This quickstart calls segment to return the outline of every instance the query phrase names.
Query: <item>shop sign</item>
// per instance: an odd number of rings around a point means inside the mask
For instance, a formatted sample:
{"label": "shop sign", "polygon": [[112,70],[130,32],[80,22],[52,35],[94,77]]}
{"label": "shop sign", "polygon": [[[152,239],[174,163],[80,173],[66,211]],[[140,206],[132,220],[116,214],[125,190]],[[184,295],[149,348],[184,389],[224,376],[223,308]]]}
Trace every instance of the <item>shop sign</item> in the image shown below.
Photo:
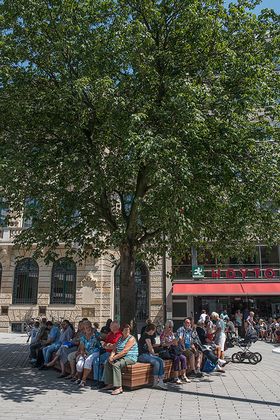
{"label": "shop sign", "polygon": [[192,277],[196,279],[204,278],[205,277],[205,273],[204,266],[192,266]]}
{"label": "shop sign", "polygon": [[[223,278],[225,272],[225,276],[227,279],[231,279],[240,278],[240,273],[242,277],[242,279],[251,278],[257,279],[261,277],[261,271],[263,272],[263,277],[267,279],[272,279],[276,277],[276,272],[274,269],[270,268],[261,269],[259,268],[239,268],[237,269],[230,268],[226,269],[212,269],[212,278]],[[221,277],[221,272],[223,273]]]}

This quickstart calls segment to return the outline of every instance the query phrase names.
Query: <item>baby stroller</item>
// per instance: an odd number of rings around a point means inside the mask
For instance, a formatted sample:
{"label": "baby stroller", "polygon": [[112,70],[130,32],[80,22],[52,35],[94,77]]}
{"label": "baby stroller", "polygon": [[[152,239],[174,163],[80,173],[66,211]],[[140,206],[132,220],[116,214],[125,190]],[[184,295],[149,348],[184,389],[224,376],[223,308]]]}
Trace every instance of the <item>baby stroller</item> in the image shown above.
{"label": "baby stroller", "polygon": [[252,344],[258,341],[258,336],[256,331],[251,325],[248,329],[244,339],[238,339],[237,344],[237,345],[242,351],[237,352],[232,355],[232,362],[235,363],[241,363],[247,360],[252,364],[254,365],[258,363],[262,360],[262,356],[260,353],[256,352],[252,352],[249,350]]}

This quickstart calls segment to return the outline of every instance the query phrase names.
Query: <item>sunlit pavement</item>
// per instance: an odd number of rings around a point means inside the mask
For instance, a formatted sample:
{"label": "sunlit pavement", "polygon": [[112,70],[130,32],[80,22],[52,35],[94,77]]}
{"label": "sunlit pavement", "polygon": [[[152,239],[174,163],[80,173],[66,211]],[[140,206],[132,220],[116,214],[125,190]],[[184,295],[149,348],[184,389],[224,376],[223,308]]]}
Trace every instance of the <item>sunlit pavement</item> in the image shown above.
{"label": "sunlit pavement", "polygon": [[[143,419],[147,420],[160,419],[165,420],[182,419],[187,420],[192,419],[209,420],[213,419],[228,420],[243,419],[254,419],[269,420],[280,419],[280,354],[271,352],[275,347],[271,344],[259,342],[252,346],[252,351],[259,351],[263,356],[263,361],[256,365],[230,363],[226,368],[226,374],[214,374],[205,376],[202,380],[197,379],[188,384],[181,386],[169,385],[168,391],[163,391],[146,388],[135,391],[128,391],[114,397],[109,394],[93,390],[89,387],[81,390],[67,381],[57,378],[58,373],[52,370],[46,371],[39,371],[29,366],[28,357],[28,348],[25,335],[5,334],[0,334],[0,419],[65,419],[69,420],[86,419],[112,420],[125,419]],[[239,349],[235,348],[228,351],[228,356]]]}

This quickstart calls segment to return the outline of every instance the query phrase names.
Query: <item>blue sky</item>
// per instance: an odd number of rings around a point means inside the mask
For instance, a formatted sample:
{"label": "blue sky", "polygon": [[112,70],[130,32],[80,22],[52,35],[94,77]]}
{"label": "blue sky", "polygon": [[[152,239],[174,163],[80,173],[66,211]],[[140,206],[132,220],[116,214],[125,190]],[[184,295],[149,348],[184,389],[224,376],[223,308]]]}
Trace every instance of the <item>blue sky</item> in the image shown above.
{"label": "blue sky", "polygon": [[[270,8],[276,10],[274,11],[280,14],[280,0],[263,0],[261,5],[257,6],[255,10],[256,14],[257,13],[261,12],[259,11],[265,8]],[[225,4],[226,2],[227,4],[234,1],[235,0],[225,0]]]}

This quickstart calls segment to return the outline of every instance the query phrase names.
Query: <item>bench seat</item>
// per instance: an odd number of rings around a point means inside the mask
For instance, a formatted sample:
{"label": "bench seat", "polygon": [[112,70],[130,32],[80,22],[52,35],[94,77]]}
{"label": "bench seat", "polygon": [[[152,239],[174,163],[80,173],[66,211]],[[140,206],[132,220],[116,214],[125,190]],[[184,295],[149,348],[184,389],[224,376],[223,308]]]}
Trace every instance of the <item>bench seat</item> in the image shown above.
{"label": "bench seat", "polygon": [[[143,386],[152,385],[153,383],[153,368],[151,364],[147,363],[140,363],[138,362],[133,365],[129,365],[122,370],[122,382],[123,386],[132,390],[139,388]],[[172,360],[164,360],[165,375],[164,379],[167,380],[172,377]]]}
{"label": "bench seat", "polygon": [[[153,368],[151,364],[147,363],[142,363],[138,362],[133,365],[129,365],[122,370],[122,385],[126,388],[132,390],[146,386],[151,386],[153,383]],[[164,364],[165,374],[164,379],[167,380],[171,379],[173,377],[172,364],[172,360],[164,360]],[[65,367],[66,373],[70,373],[70,367],[68,362]],[[54,368],[60,371],[60,365],[58,361]],[[88,380],[92,378],[91,374]]]}

